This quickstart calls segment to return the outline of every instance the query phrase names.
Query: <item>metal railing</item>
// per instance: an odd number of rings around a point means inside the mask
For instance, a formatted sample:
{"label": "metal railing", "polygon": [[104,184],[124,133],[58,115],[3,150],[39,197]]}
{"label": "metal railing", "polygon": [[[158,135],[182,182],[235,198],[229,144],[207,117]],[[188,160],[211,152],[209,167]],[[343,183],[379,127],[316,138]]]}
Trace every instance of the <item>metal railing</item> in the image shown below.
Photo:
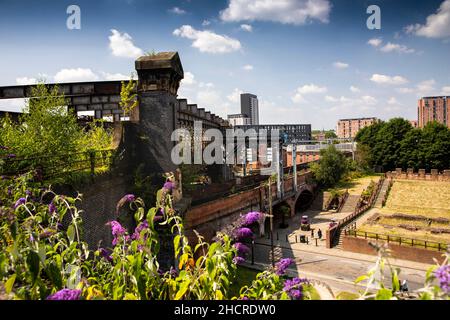
{"label": "metal railing", "polygon": [[400,245],[404,245],[414,247],[422,247],[429,250],[446,251],[449,249],[448,244],[419,239],[398,236],[376,233],[372,232],[360,231],[353,229],[345,229],[343,233],[347,236],[351,236],[359,238],[369,239],[373,239],[377,241],[386,241],[387,243],[391,243]]}
{"label": "metal railing", "polygon": [[11,176],[22,174],[27,172],[34,171],[36,176],[44,180],[52,179],[67,174],[78,172],[85,172],[90,173],[93,177],[96,169],[104,167],[111,167],[114,163],[114,150],[110,149],[103,150],[94,150],[83,152],[56,155],[25,157],[3,158],[3,163],[0,167],[0,175]]}
{"label": "metal railing", "polygon": [[340,233],[343,228],[350,222],[355,219],[368,210],[373,206],[378,196],[384,182],[386,176],[382,176],[379,180],[376,185],[376,186],[371,195],[368,202],[364,205],[360,207],[360,201],[358,201],[357,208],[353,213],[340,220],[336,225],[332,226],[326,230],[327,238],[326,236],[327,243],[327,247],[330,248],[333,246],[336,238]]}

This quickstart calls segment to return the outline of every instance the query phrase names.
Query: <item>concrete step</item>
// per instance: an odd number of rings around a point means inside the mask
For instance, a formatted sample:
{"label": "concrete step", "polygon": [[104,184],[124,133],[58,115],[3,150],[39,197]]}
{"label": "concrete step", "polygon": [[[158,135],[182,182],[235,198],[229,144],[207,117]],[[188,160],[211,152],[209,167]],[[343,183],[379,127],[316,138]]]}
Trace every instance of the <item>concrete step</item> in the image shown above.
{"label": "concrete step", "polygon": [[354,212],[356,208],[356,206],[359,200],[360,196],[358,195],[349,195],[344,205],[340,211],[341,212]]}

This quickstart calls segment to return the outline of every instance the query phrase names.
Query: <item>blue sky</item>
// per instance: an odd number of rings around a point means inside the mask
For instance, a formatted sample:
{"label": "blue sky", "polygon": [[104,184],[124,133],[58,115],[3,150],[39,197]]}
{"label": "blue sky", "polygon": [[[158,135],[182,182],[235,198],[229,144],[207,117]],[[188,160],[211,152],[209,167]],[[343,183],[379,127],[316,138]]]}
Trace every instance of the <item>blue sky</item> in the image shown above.
{"label": "blue sky", "polygon": [[[260,122],[265,123],[311,123],[315,129],[334,128],[339,118],[367,116],[374,116],[385,119],[397,116],[413,119],[417,117],[416,102],[420,96],[450,94],[450,0],[413,1],[401,0],[364,1],[324,0],[233,0],[147,1],[141,0],[49,1],[0,0],[0,85],[32,83],[39,77],[51,82],[120,79],[129,75],[134,69],[134,59],[145,51],[179,51],[186,75],[178,95],[221,116],[239,112],[239,92],[250,92],[258,95],[260,102]],[[66,26],[67,6],[77,4],[81,10],[81,30],[69,30]],[[374,4],[381,8],[381,30],[370,30],[366,27],[367,7]],[[22,102],[0,101],[4,109],[16,109]]]}

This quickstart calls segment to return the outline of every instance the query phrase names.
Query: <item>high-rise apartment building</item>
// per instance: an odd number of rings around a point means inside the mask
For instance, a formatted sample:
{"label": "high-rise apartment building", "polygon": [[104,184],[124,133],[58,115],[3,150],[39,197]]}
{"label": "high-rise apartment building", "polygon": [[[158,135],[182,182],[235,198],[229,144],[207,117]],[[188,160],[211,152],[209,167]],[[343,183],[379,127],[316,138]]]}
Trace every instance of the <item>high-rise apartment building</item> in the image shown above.
{"label": "high-rise apartment building", "polygon": [[436,121],[440,123],[445,125],[450,128],[450,96],[438,96],[434,97],[425,97],[421,98],[418,102],[418,127],[423,128],[428,122]]}
{"label": "high-rise apartment building", "polygon": [[370,117],[372,118],[364,118],[342,119],[338,120],[337,133],[338,138],[355,138],[355,137],[359,130],[374,123],[378,121],[378,119],[374,117]]}
{"label": "high-rise apartment building", "polygon": [[248,115],[246,116],[250,118],[251,125],[258,125],[259,123],[259,108],[257,96],[249,93],[245,93],[240,95],[241,103],[241,114],[243,114]]}

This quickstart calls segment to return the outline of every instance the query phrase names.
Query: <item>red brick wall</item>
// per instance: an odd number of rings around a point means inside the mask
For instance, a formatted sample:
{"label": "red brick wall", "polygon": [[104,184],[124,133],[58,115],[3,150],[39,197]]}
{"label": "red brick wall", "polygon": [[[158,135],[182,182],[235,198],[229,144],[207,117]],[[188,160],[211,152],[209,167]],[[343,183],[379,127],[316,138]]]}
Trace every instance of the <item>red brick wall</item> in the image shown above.
{"label": "red brick wall", "polygon": [[[407,244],[401,246],[397,244],[389,243],[388,245],[391,252],[392,257],[397,259],[408,260],[429,264],[434,264],[433,258],[434,258],[441,262],[445,259],[441,256],[445,253],[432,250],[428,250],[420,248],[408,246]],[[369,241],[376,242],[373,240],[367,240],[362,238],[358,238],[349,236],[343,236],[343,242],[342,244],[343,250],[348,251],[365,254],[375,255],[377,254],[375,249],[369,245]],[[379,245],[384,242],[378,241]]]}

